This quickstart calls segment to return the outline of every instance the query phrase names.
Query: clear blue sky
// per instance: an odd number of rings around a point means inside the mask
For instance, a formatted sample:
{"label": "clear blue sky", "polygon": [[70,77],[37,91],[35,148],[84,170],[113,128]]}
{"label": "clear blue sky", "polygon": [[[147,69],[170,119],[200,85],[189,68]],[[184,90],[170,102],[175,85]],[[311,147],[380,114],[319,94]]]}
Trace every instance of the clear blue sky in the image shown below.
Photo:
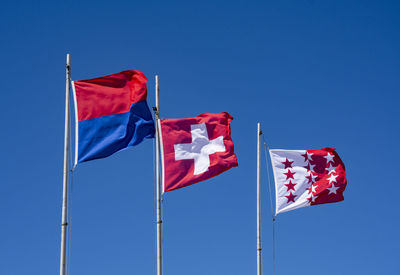
{"label": "clear blue sky", "polygon": [[[164,275],[256,274],[256,124],[259,120],[271,148],[314,149],[328,146],[336,148],[347,168],[348,185],[343,202],[300,209],[279,215],[277,222],[277,274],[395,274],[398,270],[400,184],[398,179],[399,143],[400,5],[398,1],[323,1],[313,0],[251,1],[6,1],[0,11],[1,34],[0,55],[1,59],[2,99],[0,103],[1,140],[0,179],[0,274],[9,275],[37,274],[58,274],[59,264],[64,121],[65,67],[66,52],[72,55],[72,79],[87,79],[130,69],[142,70],[149,79],[149,105],[154,106],[154,74],[160,74],[161,114],[164,118],[190,117],[205,112],[229,112],[233,117],[232,136],[240,165],[215,178],[165,195],[164,206]],[[148,140],[139,146],[104,159],[83,164],[76,169],[72,194],[71,275],[155,274],[155,252],[153,142]],[[263,175],[263,274],[271,274],[271,226],[265,165]]]}

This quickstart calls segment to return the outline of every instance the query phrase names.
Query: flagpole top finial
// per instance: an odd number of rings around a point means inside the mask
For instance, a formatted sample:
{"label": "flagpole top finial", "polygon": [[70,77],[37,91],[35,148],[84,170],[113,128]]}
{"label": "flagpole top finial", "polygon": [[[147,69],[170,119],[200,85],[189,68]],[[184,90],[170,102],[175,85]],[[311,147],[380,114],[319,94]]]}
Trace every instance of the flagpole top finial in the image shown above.
{"label": "flagpole top finial", "polygon": [[67,69],[70,69],[70,65],[71,61],[70,55],[71,54],[67,53],[66,61],[66,65]]}

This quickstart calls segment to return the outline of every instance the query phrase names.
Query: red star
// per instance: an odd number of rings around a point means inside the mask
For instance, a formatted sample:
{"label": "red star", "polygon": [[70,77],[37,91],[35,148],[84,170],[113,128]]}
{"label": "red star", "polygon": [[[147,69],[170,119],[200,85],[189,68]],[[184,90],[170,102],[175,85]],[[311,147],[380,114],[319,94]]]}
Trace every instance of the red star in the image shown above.
{"label": "red star", "polygon": [[308,153],[306,150],[305,154],[300,155],[304,157],[304,162],[311,161],[312,161],[312,157],[313,153]]}
{"label": "red star", "polygon": [[291,190],[295,191],[294,187],[296,184],[297,183],[292,183],[290,180],[288,184],[283,184],[287,187],[287,191]]}
{"label": "red star", "polygon": [[285,162],[283,162],[281,163],[285,165],[285,168],[284,169],[288,168],[292,168],[292,163],[295,161],[289,161],[287,157]]}
{"label": "red star", "polygon": [[307,153],[300,155],[304,157],[304,161],[305,163],[308,159],[307,152],[305,152]]}
{"label": "red star", "polygon": [[292,202],[290,201],[295,202],[294,198],[298,196],[297,195],[293,195],[292,192],[287,196],[284,196],[288,199],[287,203]]}
{"label": "red star", "polygon": [[283,173],[287,176],[286,180],[290,179],[288,178],[294,179],[293,175],[297,172],[291,172],[289,169],[287,173]]}

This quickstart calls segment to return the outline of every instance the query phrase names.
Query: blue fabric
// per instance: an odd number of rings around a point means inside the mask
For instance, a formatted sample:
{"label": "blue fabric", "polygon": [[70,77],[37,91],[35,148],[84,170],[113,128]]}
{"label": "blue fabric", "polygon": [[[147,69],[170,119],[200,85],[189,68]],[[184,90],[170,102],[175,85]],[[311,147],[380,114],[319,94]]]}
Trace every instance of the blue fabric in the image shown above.
{"label": "blue fabric", "polygon": [[145,138],[154,138],[155,131],[154,122],[146,101],[140,101],[131,105],[129,112],[120,114],[106,116],[80,121],[78,125],[78,156],[77,163],[79,163],[95,159],[103,158],[111,155],[114,153],[138,144]]}

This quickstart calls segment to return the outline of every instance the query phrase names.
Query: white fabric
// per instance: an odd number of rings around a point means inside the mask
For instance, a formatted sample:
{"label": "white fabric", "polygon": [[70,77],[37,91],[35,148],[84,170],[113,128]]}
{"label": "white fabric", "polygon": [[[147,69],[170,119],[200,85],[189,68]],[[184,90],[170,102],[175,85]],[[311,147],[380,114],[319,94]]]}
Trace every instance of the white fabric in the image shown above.
{"label": "white fabric", "polygon": [[179,160],[194,159],[194,175],[198,175],[207,171],[210,165],[210,160],[209,155],[213,154],[217,152],[225,152],[226,150],[223,141],[223,135],[213,140],[209,140],[206,124],[202,123],[203,124],[197,124],[191,125],[192,143],[178,144],[174,144],[175,156],[175,160]]}
{"label": "white fabric", "polygon": [[[275,149],[270,151],[270,153],[272,164],[275,182],[276,206],[276,214],[311,205],[307,198],[311,198],[307,190],[311,185],[306,177],[310,175],[306,168],[303,167],[309,164],[302,155],[307,152],[304,150],[285,150]],[[294,179],[287,179],[287,175],[283,174],[288,172],[288,170],[295,172]],[[289,190],[285,184],[288,184],[290,180],[297,185],[293,188],[296,190]],[[285,165],[282,163],[286,161],[286,158],[293,163],[290,165],[294,168],[289,168],[285,169]],[[296,196],[294,202],[289,202],[287,197],[290,193]],[[312,167],[311,163],[309,167]]]}

